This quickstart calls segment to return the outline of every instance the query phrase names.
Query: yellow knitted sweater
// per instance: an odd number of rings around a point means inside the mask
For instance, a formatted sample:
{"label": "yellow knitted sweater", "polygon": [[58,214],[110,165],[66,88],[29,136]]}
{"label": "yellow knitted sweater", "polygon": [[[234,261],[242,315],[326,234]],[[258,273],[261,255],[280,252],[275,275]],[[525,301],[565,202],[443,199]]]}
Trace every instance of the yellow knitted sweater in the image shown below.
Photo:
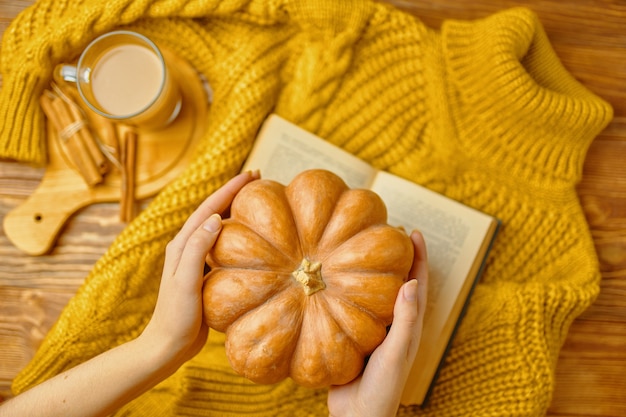
{"label": "yellow knitted sweater", "polygon": [[[375,165],[501,218],[504,224],[426,408],[401,407],[400,416],[544,415],[550,401],[558,353],[572,320],[591,304],[599,289],[599,269],[590,234],[575,190],[589,143],[611,119],[611,108],[575,81],[559,63],[535,14],[525,9],[511,9],[477,21],[446,21],[439,30],[430,29],[414,17],[370,0],[87,0],[41,0],[17,17],[4,35],[0,65],[4,82],[0,95],[0,156],[36,163],[44,162],[43,117],[36,99],[50,79],[53,66],[74,57],[95,36],[125,24],[174,49],[206,76],[215,92],[207,129],[192,164],[151,203],[120,235],[96,265],[28,365],[13,382],[16,394],[101,352],[137,336],[150,318],[157,292],[165,246],[199,202],[238,171],[264,118],[273,111]],[[147,416],[199,415],[216,416],[327,416],[325,390],[306,390],[288,381],[272,386],[257,386],[233,374],[224,355],[221,336],[214,332],[206,348],[174,375],[121,410],[118,415]]]}

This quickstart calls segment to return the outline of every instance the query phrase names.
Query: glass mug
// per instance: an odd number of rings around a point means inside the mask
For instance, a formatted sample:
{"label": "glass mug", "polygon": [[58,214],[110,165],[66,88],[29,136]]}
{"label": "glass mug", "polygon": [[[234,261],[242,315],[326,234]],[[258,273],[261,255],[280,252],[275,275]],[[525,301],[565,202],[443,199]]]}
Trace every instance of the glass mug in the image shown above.
{"label": "glass mug", "polygon": [[61,65],[59,69],[62,80],[76,83],[80,97],[91,110],[109,119],[148,129],[158,129],[166,126],[176,119],[182,106],[182,98],[180,90],[173,79],[161,51],[151,40],[139,33],[121,30],[107,33],[93,40],[81,54],[76,66]]}

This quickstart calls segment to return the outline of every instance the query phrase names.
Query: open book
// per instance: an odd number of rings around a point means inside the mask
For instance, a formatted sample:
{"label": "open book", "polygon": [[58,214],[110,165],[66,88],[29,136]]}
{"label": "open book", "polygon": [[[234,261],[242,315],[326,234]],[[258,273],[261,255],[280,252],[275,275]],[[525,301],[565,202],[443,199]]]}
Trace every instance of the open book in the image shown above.
{"label": "open book", "polygon": [[414,229],[420,230],[425,238],[429,259],[429,285],[428,302],[421,344],[412,370],[402,397],[402,404],[423,404],[434,384],[438,370],[448,348],[474,286],[480,275],[492,242],[499,228],[499,220],[414,183],[375,168],[351,154],[276,115],[270,115],[262,127],[252,150],[242,170],[260,169],[263,178],[275,180],[286,185],[301,171],[315,168],[326,169],[338,175],[352,188],[367,188],[377,193],[385,202],[388,212],[388,223],[393,226],[402,226],[409,232]]}

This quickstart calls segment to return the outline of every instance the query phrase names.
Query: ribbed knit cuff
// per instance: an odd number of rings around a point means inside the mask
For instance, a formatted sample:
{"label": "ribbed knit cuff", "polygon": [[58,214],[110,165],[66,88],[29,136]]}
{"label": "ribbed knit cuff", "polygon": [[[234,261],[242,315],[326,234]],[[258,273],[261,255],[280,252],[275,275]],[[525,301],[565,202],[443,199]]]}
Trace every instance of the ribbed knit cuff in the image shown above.
{"label": "ribbed knit cuff", "polygon": [[43,114],[39,109],[38,92],[42,92],[42,85],[41,74],[37,70],[30,72],[28,67],[23,67],[3,78],[3,86],[0,92],[0,120],[4,121],[0,125],[0,157],[41,165],[46,163],[46,145],[44,139],[44,132],[45,128]]}

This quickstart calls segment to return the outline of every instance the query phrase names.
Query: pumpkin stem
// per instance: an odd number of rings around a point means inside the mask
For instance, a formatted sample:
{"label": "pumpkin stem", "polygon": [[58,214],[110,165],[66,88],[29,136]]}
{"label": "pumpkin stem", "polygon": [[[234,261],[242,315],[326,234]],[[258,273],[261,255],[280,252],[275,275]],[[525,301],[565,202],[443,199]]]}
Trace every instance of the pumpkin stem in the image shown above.
{"label": "pumpkin stem", "polygon": [[306,295],[311,295],[320,290],[324,289],[326,286],[322,278],[321,270],[322,264],[319,262],[312,262],[305,258],[304,258],[298,268],[292,272],[292,276],[299,282],[302,284]]}

